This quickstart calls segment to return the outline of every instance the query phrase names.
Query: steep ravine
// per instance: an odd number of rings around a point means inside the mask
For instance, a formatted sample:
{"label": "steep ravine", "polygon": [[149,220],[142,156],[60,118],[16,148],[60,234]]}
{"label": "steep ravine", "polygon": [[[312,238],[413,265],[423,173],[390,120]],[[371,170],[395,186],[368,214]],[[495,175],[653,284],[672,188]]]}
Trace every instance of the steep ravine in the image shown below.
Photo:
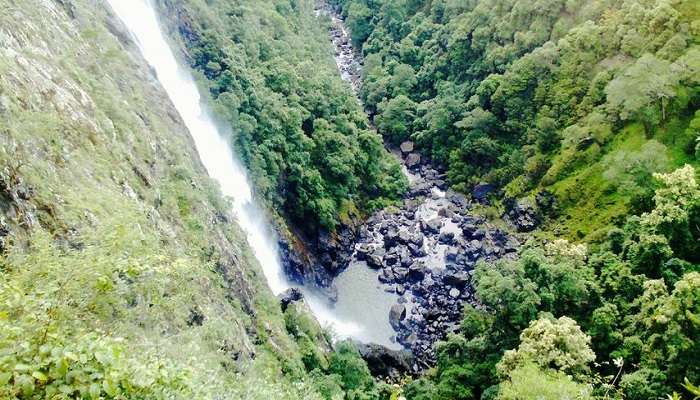
{"label": "steep ravine", "polygon": [[[475,304],[471,282],[474,265],[480,260],[492,261],[503,257],[514,258],[519,244],[518,239],[471,212],[472,201],[463,195],[450,190],[443,174],[416,150],[413,142],[405,142],[398,148],[389,148],[402,162],[411,187],[399,208],[381,211],[371,216],[359,229],[353,245],[336,259],[349,258],[348,266],[334,281],[337,291],[336,310],[351,316],[353,308],[358,316],[363,314],[359,310],[373,310],[363,315],[367,325],[383,336],[378,343],[398,343],[403,347],[412,351],[417,358],[416,370],[428,365],[435,359],[432,345],[458,326],[465,302]],[[320,3],[317,10],[319,17],[329,16],[331,23],[330,34],[340,75],[349,84],[356,95],[360,92],[362,59],[352,46],[349,32],[339,14],[330,6]],[[390,296],[368,296],[373,290],[390,293]],[[386,322],[392,327],[391,331],[384,328]]]}

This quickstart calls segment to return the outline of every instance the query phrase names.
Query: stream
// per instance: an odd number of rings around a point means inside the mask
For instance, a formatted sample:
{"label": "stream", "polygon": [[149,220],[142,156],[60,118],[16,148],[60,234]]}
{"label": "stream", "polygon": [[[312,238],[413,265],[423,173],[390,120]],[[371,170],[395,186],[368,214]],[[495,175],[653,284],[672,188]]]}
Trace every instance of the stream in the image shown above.
{"label": "stream", "polygon": [[[412,351],[417,363],[412,366],[414,371],[430,365],[435,359],[433,344],[458,328],[465,302],[479,306],[472,295],[471,279],[475,264],[480,260],[492,261],[502,258],[514,258],[519,244],[517,239],[471,212],[472,204],[464,195],[451,191],[448,187],[445,174],[439,171],[417,151],[414,142],[406,141],[397,148],[386,146],[401,162],[409,183],[409,190],[398,210],[382,210],[370,217],[363,225],[353,247],[348,249],[350,261],[346,269],[335,278],[334,283],[337,289],[336,316],[353,321],[361,326],[365,337],[391,349],[404,348]],[[317,5],[316,16],[330,19],[329,31],[340,76],[347,82],[360,103],[362,57],[353,47],[349,32],[342,18],[333,7],[322,2]]]}

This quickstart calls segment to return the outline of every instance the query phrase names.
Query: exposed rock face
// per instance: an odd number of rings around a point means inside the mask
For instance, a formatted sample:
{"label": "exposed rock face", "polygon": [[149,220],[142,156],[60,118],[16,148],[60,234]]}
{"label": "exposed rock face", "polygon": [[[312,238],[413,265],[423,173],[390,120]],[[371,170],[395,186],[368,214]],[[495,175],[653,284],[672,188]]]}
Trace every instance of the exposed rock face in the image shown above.
{"label": "exposed rock face", "polygon": [[362,357],[367,363],[371,373],[378,377],[396,381],[402,377],[409,374],[417,372],[413,367],[415,362],[413,355],[408,351],[404,350],[391,350],[376,344],[366,344],[355,342],[359,352]]}
{"label": "exposed rock face", "polygon": [[304,299],[303,293],[299,289],[295,288],[290,288],[285,291],[278,296],[280,300],[280,304],[282,309],[282,311],[286,311],[287,308],[291,303],[300,301]]}
{"label": "exposed rock face", "polygon": [[400,323],[405,319],[406,315],[406,307],[401,304],[397,304],[392,306],[390,311],[389,318],[391,325],[396,328],[400,327]]}
{"label": "exposed rock face", "polygon": [[529,199],[522,199],[517,201],[512,201],[507,204],[508,209],[505,216],[507,220],[513,224],[519,232],[530,232],[537,228],[542,221],[536,206]]}

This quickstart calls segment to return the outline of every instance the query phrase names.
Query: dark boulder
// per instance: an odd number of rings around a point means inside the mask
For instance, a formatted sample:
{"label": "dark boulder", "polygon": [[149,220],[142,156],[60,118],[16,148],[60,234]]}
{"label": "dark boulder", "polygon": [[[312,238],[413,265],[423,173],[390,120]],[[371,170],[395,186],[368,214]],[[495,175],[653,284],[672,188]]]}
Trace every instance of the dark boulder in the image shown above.
{"label": "dark boulder", "polygon": [[304,298],[303,293],[299,289],[295,288],[290,288],[285,291],[278,296],[280,300],[280,304],[282,309],[282,311],[286,311],[289,304],[300,301]]}
{"label": "dark boulder", "polygon": [[389,321],[392,327],[397,330],[401,328],[401,323],[406,317],[406,307],[401,304],[394,304],[390,310],[389,317]]}
{"label": "dark boulder", "polygon": [[438,218],[436,218],[426,221],[421,221],[421,228],[425,233],[430,234],[438,234],[440,231],[442,225],[442,221]]}
{"label": "dark boulder", "polygon": [[531,201],[527,199],[521,199],[523,200],[507,202],[508,210],[505,216],[516,228],[520,232],[530,232],[536,229],[539,225],[541,221],[535,205],[533,205]]}
{"label": "dark boulder", "polygon": [[418,261],[410,265],[408,269],[408,279],[417,282],[423,280],[426,274],[426,267],[422,262]]}
{"label": "dark boulder", "polygon": [[411,254],[415,257],[425,257],[427,254],[423,248],[421,244],[421,246],[413,244],[408,244],[408,248]]}
{"label": "dark boulder", "polygon": [[486,201],[488,196],[496,190],[496,188],[494,185],[485,183],[486,184],[480,184],[475,186],[472,192],[472,196],[476,201],[481,202]]}
{"label": "dark boulder", "polygon": [[356,248],[356,258],[359,260],[365,260],[372,249],[371,248],[368,244],[362,244]]}
{"label": "dark boulder", "polygon": [[400,239],[399,233],[396,229],[392,228],[390,228],[384,236],[383,241],[384,239],[384,244],[386,249],[389,249],[395,246],[399,243]]}
{"label": "dark boulder", "polygon": [[379,281],[386,284],[394,282],[395,278],[395,276],[392,271],[388,268],[386,268],[382,270],[383,271],[379,274],[378,279]]}
{"label": "dark boulder", "polygon": [[392,350],[377,344],[364,344],[359,342],[355,344],[361,356],[366,362],[373,376],[381,378],[391,378],[396,380],[408,374],[412,373],[412,365],[415,363],[413,355],[408,351],[404,350]]}
{"label": "dark boulder", "polygon": [[445,258],[446,262],[451,263],[456,263],[458,259],[460,254],[459,249],[452,247],[451,247],[446,250],[445,254]]}
{"label": "dark boulder", "polygon": [[[396,294],[400,296],[402,296],[406,293],[406,289],[404,285],[397,285],[396,288]],[[405,299],[401,298],[400,297],[398,301],[402,304],[405,302]]]}
{"label": "dark boulder", "polygon": [[439,237],[439,242],[443,244],[447,244],[450,245],[454,243],[455,239],[455,234],[452,232],[442,232]]}
{"label": "dark boulder", "polygon": [[397,267],[393,269],[394,277],[395,275],[395,280],[400,283],[405,282],[407,278],[409,273],[409,269],[404,267]]}
{"label": "dark boulder", "polygon": [[383,259],[386,253],[383,248],[377,248],[372,252],[367,255],[366,260],[367,264],[370,268],[377,269],[381,268],[383,265]]}
{"label": "dark boulder", "polygon": [[457,288],[463,288],[468,283],[470,279],[470,275],[463,271],[459,271],[455,272],[449,272],[444,276],[443,281],[447,284],[453,286]]}
{"label": "dark boulder", "polygon": [[385,265],[390,266],[396,265],[398,262],[400,258],[398,254],[394,253],[389,253],[385,255],[384,260]]}

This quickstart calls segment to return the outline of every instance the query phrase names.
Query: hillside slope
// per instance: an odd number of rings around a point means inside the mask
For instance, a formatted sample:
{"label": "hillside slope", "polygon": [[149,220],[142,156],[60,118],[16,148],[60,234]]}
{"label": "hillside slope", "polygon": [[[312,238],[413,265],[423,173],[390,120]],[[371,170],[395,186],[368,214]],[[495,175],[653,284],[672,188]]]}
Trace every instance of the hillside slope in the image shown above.
{"label": "hillside slope", "polygon": [[699,95],[700,45],[700,10],[696,1],[647,0],[541,1],[400,2],[365,0],[333,0],[344,11],[355,40],[367,58],[362,95],[382,135],[393,141],[415,139],[422,151],[444,165],[454,188],[468,193],[478,183],[489,183],[504,189],[502,197],[510,199],[533,198],[538,192],[547,191],[557,198],[559,215],[549,228],[555,228],[572,240],[599,238],[608,224],[622,221],[627,212],[639,213],[648,210],[653,196],[651,173],[667,172],[686,163],[698,164],[696,154]]}
{"label": "hillside slope", "polygon": [[[18,2],[0,0],[0,398],[320,398],[319,386],[327,393],[373,390],[374,383],[353,349],[340,347],[337,353],[329,353],[327,338],[303,308],[289,307],[284,315],[265,283],[264,277],[218,188],[207,176],[182,121],[119,21],[109,13],[107,3],[84,0],[34,0]],[[326,378],[327,368],[342,369],[344,374],[358,373],[353,385],[346,385],[341,374]],[[350,368],[336,365],[351,362]],[[312,377],[306,373],[317,367]]]}
{"label": "hillside slope", "polygon": [[515,261],[479,264],[471,273],[477,305],[466,307],[460,330],[438,345],[435,368],[403,389],[412,400],[497,399],[622,399],[691,398],[698,393],[700,345],[696,339],[700,334],[700,192],[698,184],[700,125],[700,2],[689,0],[485,0],[481,1],[333,0],[351,29],[353,40],[365,57],[361,95],[387,141],[414,140],[420,150],[444,166],[453,189],[473,194],[480,203],[476,208],[495,221],[503,217],[530,239]]}

